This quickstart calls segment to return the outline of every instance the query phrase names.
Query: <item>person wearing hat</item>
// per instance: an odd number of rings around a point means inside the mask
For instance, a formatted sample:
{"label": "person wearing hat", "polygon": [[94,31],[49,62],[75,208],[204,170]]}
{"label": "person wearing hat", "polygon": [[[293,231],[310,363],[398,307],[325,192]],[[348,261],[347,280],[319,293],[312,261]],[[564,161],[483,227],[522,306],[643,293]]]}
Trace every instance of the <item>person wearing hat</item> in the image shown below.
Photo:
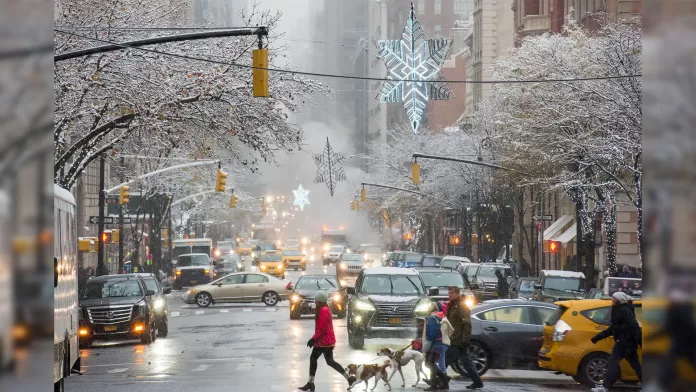
{"label": "person wearing hat", "polygon": [[451,378],[446,374],[445,356],[450,343],[450,337],[453,331],[452,327],[445,315],[446,309],[446,303],[436,302],[432,304],[433,308],[433,312],[427,317],[427,325],[423,333],[423,352],[425,356],[426,367],[430,370],[431,374],[430,380],[423,380],[431,386],[424,391],[435,391],[441,389],[449,389],[449,382]]}
{"label": "person wearing hat", "polygon": [[591,389],[594,392],[607,392],[620,377],[621,371],[619,364],[622,359],[626,359],[642,383],[642,368],[638,356],[637,350],[639,345],[642,345],[642,331],[636,319],[634,310],[630,296],[622,292],[617,292],[612,295],[612,300],[611,323],[609,327],[592,338],[591,341],[596,344],[597,342],[610,336],[614,337],[615,343],[607,363],[606,376],[603,383]]}
{"label": "person wearing hat", "polygon": [[328,365],[344,376],[351,386],[356,380],[356,376],[349,376],[342,366],[333,359],[333,352],[336,341],[332,323],[332,313],[328,306],[328,294],[324,291],[318,291],[315,296],[315,333],[306,345],[312,349],[310,357],[309,379],[307,383],[298,389],[305,391],[315,391],[315,387],[314,380],[318,364],[319,357],[323,355]]}

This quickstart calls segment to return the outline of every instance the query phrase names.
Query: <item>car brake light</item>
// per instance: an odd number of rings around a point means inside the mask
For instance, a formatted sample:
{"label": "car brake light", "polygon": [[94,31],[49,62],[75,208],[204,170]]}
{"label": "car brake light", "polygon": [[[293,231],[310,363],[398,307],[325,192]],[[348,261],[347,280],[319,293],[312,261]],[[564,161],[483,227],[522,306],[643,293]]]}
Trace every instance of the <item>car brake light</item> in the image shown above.
{"label": "car brake light", "polygon": [[286,290],[291,290],[292,285],[291,282],[288,282],[287,286],[286,284]]}
{"label": "car brake light", "polygon": [[565,335],[567,335],[572,329],[567,323],[562,320],[559,320],[555,325],[553,334],[552,339],[552,341],[556,342],[560,342],[564,340]]}

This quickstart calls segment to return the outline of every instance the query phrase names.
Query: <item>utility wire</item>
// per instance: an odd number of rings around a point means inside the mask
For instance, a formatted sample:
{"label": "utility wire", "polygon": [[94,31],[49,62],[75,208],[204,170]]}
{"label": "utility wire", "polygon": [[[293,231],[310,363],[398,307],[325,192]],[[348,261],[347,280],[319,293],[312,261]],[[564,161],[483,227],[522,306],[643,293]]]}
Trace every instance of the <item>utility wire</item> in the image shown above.
{"label": "utility wire", "polygon": [[148,49],[126,45],[112,41],[95,38],[73,33],[55,28],[56,32],[97,42],[104,43],[129,49],[133,49],[160,55],[174,57],[182,59],[235,67],[249,69],[265,70],[270,72],[285,73],[297,75],[342,79],[365,80],[387,82],[436,83],[459,83],[482,84],[508,84],[531,83],[568,82],[619,79],[642,77],[642,74],[610,76],[566,79],[514,80],[501,80],[479,81],[465,80],[427,81],[415,79],[396,79],[354,76],[347,75],[329,74],[273,68],[255,67],[251,65],[232,63],[216,60]]}

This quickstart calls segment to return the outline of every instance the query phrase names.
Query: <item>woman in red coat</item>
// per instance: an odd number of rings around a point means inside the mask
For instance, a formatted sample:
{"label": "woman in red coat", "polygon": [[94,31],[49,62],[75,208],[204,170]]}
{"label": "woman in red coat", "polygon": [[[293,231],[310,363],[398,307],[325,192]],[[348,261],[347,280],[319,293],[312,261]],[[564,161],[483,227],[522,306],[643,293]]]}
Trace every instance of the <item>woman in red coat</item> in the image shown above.
{"label": "woman in red coat", "polygon": [[327,364],[345,377],[351,386],[356,380],[355,376],[349,376],[342,366],[333,359],[333,351],[336,341],[332,323],[332,314],[327,304],[329,295],[325,292],[318,292],[315,297],[316,308],[315,313],[315,333],[312,338],[308,341],[307,346],[312,348],[310,359],[309,380],[306,385],[298,388],[303,391],[315,391],[315,387],[314,380],[317,368],[319,357],[323,355]]}

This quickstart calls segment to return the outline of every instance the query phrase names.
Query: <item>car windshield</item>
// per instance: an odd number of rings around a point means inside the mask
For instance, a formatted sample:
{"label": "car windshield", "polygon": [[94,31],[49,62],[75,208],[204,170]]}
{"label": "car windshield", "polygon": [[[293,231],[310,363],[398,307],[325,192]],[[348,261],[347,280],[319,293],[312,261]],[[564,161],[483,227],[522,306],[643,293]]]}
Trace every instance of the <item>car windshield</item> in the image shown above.
{"label": "car windshield", "polygon": [[280,262],[282,259],[280,254],[278,253],[270,253],[262,255],[261,260],[261,261],[266,262]]}
{"label": "car windshield", "polygon": [[296,285],[295,289],[308,290],[327,290],[334,289],[338,287],[338,283],[335,276],[328,276],[326,277],[301,277],[298,281]]}
{"label": "car windshield", "polygon": [[457,267],[459,263],[460,262],[456,260],[446,259],[442,261],[441,264],[442,267],[453,268],[453,269]]}
{"label": "car windshield", "polygon": [[441,258],[439,257],[425,257],[423,260],[423,267],[431,267],[440,266],[441,262]]}
{"label": "car windshield", "polygon": [[303,254],[298,250],[286,250],[282,251],[283,256],[300,256]]}
{"label": "car windshield", "polygon": [[227,262],[227,261],[222,263],[222,269],[236,269],[237,263],[235,262]]}
{"label": "car windshield", "polygon": [[341,256],[341,260],[346,261],[353,261],[353,262],[357,261],[362,262],[363,260],[363,255],[359,254],[355,254],[343,253]]}
{"label": "car windshield", "polygon": [[148,290],[152,290],[156,292],[157,294],[158,289],[157,284],[154,277],[150,276],[144,276],[143,279],[145,283]]}
{"label": "car windshield", "polygon": [[329,248],[329,252],[343,252],[345,251],[345,247],[343,246],[332,246]]}
{"label": "car windshield", "polygon": [[106,281],[98,281],[88,282],[83,292],[82,299],[86,300],[106,298],[129,297],[139,297],[143,295],[140,284],[135,280],[108,280]]}
{"label": "car windshield", "polygon": [[460,274],[455,272],[421,272],[420,274],[426,287],[445,287],[456,286],[462,289],[466,288],[465,287],[464,280]]}
{"label": "car windshield", "polygon": [[585,284],[584,279],[580,278],[572,277],[567,277],[547,276],[544,280],[544,289],[549,289],[565,291],[584,291]]}
{"label": "car windshield", "polygon": [[274,244],[262,244],[257,247],[262,251],[275,250],[276,250],[276,248]]}
{"label": "car windshield", "polygon": [[519,291],[524,292],[532,292],[534,291],[534,287],[535,281],[533,280],[523,280],[520,282],[520,286]]}
{"label": "car windshield", "polygon": [[363,253],[374,254],[380,254],[382,253],[382,249],[378,246],[367,246],[363,249]]}
{"label": "car windshield", "polygon": [[178,257],[177,262],[177,266],[181,267],[190,266],[206,266],[210,264],[208,256],[204,255],[183,255]]}
{"label": "car windshield", "polygon": [[363,281],[362,292],[366,294],[410,295],[422,295],[423,291],[421,282],[417,276],[413,275],[367,275]]}
{"label": "car windshield", "polygon": [[477,274],[480,277],[495,277],[495,270],[500,269],[504,276],[508,277],[513,275],[512,274],[510,268],[495,266],[482,266],[479,270]]}
{"label": "car windshield", "polygon": [[405,261],[408,262],[420,262],[422,258],[422,255],[420,254],[406,254],[405,257]]}

